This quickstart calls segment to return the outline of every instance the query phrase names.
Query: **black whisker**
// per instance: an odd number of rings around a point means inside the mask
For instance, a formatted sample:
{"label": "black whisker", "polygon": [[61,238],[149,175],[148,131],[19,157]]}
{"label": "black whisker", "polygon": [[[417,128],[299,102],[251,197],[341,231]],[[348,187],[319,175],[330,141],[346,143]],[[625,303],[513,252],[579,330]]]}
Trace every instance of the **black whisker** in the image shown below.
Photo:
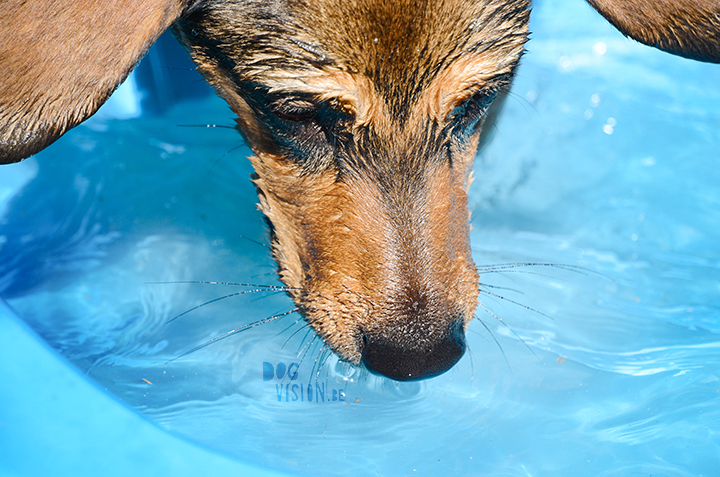
{"label": "black whisker", "polygon": [[508,302],[517,306],[533,312],[550,319],[554,321],[554,318],[538,310],[518,302],[501,295],[493,293],[487,290],[482,289],[482,285],[481,284],[479,291],[485,294]]}
{"label": "black whisker", "polygon": [[210,173],[214,168],[224,157],[233,152],[247,145],[243,142],[236,146],[231,148],[224,153],[213,162],[208,170],[207,169],[206,175]]}
{"label": "black whisker", "polygon": [[[325,359],[325,354],[329,349],[326,343],[323,342],[323,344],[319,352],[314,361],[313,365],[311,369],[310,380],[307,384],[311,384],[312,376],[315,375],[315,382],[317,385],[319,378],[320,372]],[[317,367],[317,374],[314,373]]]}
{"label": "black whisker", "polygon": [[[490,343],[490,341],[482,334],[474,329],[468,329],[468,332],[472,333],[484,340],[486,343]],[[477,316],[473,316],[479,320],[480,320]],[[481,307],[483,306],[481,305],[480,305]]]}
{"label": "black whisker", "polygon": [[166,325],[187,314],[193,311],[206,306],[229,298],[246,294],[262,292],[267,292],[271,290],[265,289],[255,289],[253,290],[245,290],[241,291],[215,298],[211,300],[207,301],[187,310],[184,312],[170,319],[165,322]]}
{"label": "black whisker", "polygon": [[524,292],[521,291],[517,289],[488,284],[486,283],[480,283],[479,285],[480,287],[493,288],[493,289],[509,291],[520,294],[520,295],[524,295]]}
{"label": "black whisker", "polygon": [[[318,370],[318,375],[317,373],[318,378],[323,368],[325,368],[326,374],[326,378],[327,380],[329,373],[329,369],[325,366],[332,357],[334,353],[332,351],[328,346],[326,349],[327,352],[324,359],[321,360],[320,366]],[[317,383],[317,378],[316,381]]]}
{"label": "black whisker", "polygon": [[[528,105],[536,115],[539,114],[536,106],[526,98],[515,93],[508,89],[507,95],[515,100],[518,104],[522,105],[527,115],[528,119],[532,119],[532,115],[530,114],[530,110],[528,110]],[[517,78],[521,77],[519,74]]]}
{"label": "black whisker", "polygon": [[171,362],[181,358],[212,344],[244,331],[246,331],[260,325],[268,323],[298,311],[298,308],[292,309],[292,310],[271,316],[240,327],[217,336],[177,356],[167,362]]}
{"label": "black whisker", "polygon": [[269,296],[273,296],[284,293],[286,291],[284,290],[279,290],[275,291],[271,291],[268,295],[259,296],[252,300],[250,301],[252,302],[256,302],[262,299],[264,299],[268,297]]}
{"label": "black whisker", "polygon": [[472,352],[470,348],[468,346],[467,350],[469,355],[471,370],[471,381],[475,380],[474,379],[474,362]]}
{"label": "black whisker", "polygon": [[[295,360],[297,360],[299,365],[301,365],[308,353],[310,348],[313,344],[319,337],[316,333],[314,333],[312,328],[308,328],[308,329],[303,339],[300,344]],[[312,336],[310,340],[306,343],[308,336]]]}
{"label": "black whisker", "polygon": [[215,161],[211,167],[212,168],[213,167],[221,160],[226,156],[232,152],[236,151],[236,150],[246,146],[245,142],[240,144],[230,149],[223,154]]}
{"label": "black whisker", "polygon": [[[543,361],[539,357],[529,345],[516,333],[514,329],[507,324],[496,314],[487,308],[481,305],[484,311],[492,316],[499,322],[504,326],[537,358],[541,362]],[[483,323],[481,319],[481,323]]]}
{"label": "black whisker", "polygon": [[[304,325],[300,327],[289,336],[286,340],[281,347],[281,349],[284,349],[285,345],[296,335],[303,330],[311,326],[307,323],[304,324]],[[283,333],[288,330],[293,326],[297,324],[299,321],[303,320],[302,316],[301,318],[297,320],[291,325],[281,332],[283,332]],[[305,337],[303,340],[304,341]]]}
{"label": "black whisker", "polygon": [[516,262],[514,263],[509,263],[489,265],[481,265],[477,267],[479,274],[491,273],[499,271],[512,272],[516,272],[534,274],[533,272],[518,270],[517,269],[525,267],[541,267],[554,268],[562,270],[569,271],[583,275],[591,273],[606,276],[601,273],[584,267],[574,265],[559,263],[529,262]]}
{"label": "black whisker", "polygon": [[209,281],[166,281],[164,282],[145,282],[146,285],[167,284],[206,284],[217,285],[240,286],[271,289],[283,291],[294,290],[302,290],[295,288],[279,285],[269,285],[255,284],[231,282]]}
{"label": "black whisker", "polygon": [[277,264],[269,264],[265,265],[259,265],[255,268],[264,268],[272,270],[272,271],[250,275],[248,276],[253,279],[258,278],[277,277]]}
{"label": "black whisker", "polygon": [[513,273],[525,275],[532,275],[539,276],[545,278],[550,278],[557,279],[557,277],[544,273],[536,272],[527,270],[511,269],[497,269],[499,270],[478,271],[478,275],[499,274],[503,276]]}
{"label": "black whisker", "polygon": [[243,239],[261,246],[269,250],[272,250],[272,246],[254,239],[248,237],[243,235],[238,235],[239,238]]}
{"label": "black whisker", "polygon": [[[503,348],[487,325],[483,320],[476,316],[475,317],[489,333],[491,337],[498,347],[509,369],[510,368],[510,364],[505,353]],[[482,305],[480,305],[484,311],[497,319],[500,319],[488,309]]]}

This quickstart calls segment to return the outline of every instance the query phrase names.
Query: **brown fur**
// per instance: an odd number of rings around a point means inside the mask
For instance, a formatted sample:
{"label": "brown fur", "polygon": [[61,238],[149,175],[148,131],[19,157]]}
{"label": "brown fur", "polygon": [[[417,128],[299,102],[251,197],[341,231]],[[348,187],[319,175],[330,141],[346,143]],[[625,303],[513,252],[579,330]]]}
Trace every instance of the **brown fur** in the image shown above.
{"label": "brown fur", "polygon": [[[238,115],[238,127],[252,149],[260,207],[272,225],[273,248],[280,276],[307,322],[340,358],[398,380],[432,377],[450,368],[464,353],[464,333],[477,305],[478,275],[470,254],[467,191],[472,163],[488,106],[510,82],[528,37],[529,0],[207,0],[187,3],[180,0],[75,0],[7,0],[0,4],[0,24],[6,40],[0,44],[0,162],[14,162],[43,148],[95,111],[164,28],[177,18],[172,28],[205,77]],[[710,0],[649,3],[645,0],[590,0],[591,4],[626,34],[669,51],[708,61],[718,61],[718,7]],[[21,21],[16,29],[6,27],[12,21]]]}
{"label": "brown fur", "polygon": [[[282,280],[294,289],[291,295],[309,323],[339,357],[359,365],[367,339],[387,343],[416,342],[428,354],[456,321],[463,333],[476,309],[479,280],[470,254],[466,189],[480,127],[458,136],[452,132],[451,111],[480,92],[490,99],[507,83],[522,52],[527,33],[528,3],[522,0],[510,3],[488,2],[435,2],[419,10],[416,2],[400,3],[314,1],[292,3],[293,23],[287,21],[281,8],[272,2],[228,10],[226,3],[210,4],[182,20],[176,27],[202,72],[238,114],[240,127],[257,155],[252,158],[262,210],[273,224],[275,254]],[[266,108],[276,97],[299,96],[339,117],[333,130],[308,135],[301,144],[284,146],[286,130]],[[411,371],[393,376],[398,380],[419,377]],[[432,20],[439,10],[448,21],[441,24]],[[258,31],[258,37],[247,39],[247,30]],[[312,34],[300,26],[312,24]],[[230,40],[217,45],[215,37]],[[212,21],[231,17],[234,21]]]}
{"label": "brown fur", "polygon": [[[456,167],[434,166],[417,172],[419,184],[407,191],[404,184],[391,184],[388,192],[358,173],[339,181],[335,170],[308,175],[284,158],[264,153],[251,158],[258,177],[255,181],[259,193],[261,209],[272,222],[275,232],[275,257],[279,265],[282,280],[295,289],[291,294],[302,310],[306,319],[333,350],[346,360],[358,364],[361,356],[362,333],[381,332],[413,317],[408,317],[409,301],[424,303],[422,312],[439,324],[451,317],[461,317],[464,328],[469,323],[476,306],[478,279],[471,257],[468,239],[468,215],[466,190],[472,154],[456,155]],[[402,173],[388,169],[387,174],[397,177]]]}
{"label": "brown fur", "polygon": [[720,63],[720,1],[716,0],[587,0],[590,4],[617,28],[625,34],[645,44],[685,57],[709,62]]}
{"label": "brown fur", "polygon": [[[452,136],[448,119],[452,110],[483,89],[492,98],[517,65],[527,34],[527,1],[511,3],[470,3],[458,9],[457,2],[437,2],[432,5],[444,11],[449,23],[428,22],[433,11],[388,4],[386,11],[375,11],[376,2],[354,2],[352,16],[347,3],[313,2],[293,4],[293,15],[300,26],[313,20],[312,39],[305,30],[286,23],[274,4],[265,2],[257,11],[228,11],[225,3],[196,13],[204,22],[196,23],[192,14],[177,26],[202,72],[239,115],[239,125],[258,156],[252,159],[262,210],[273,224],[275,254],[282,280],[296,290],[291,294],[309,323],[341,359],[360,364],[364,337],[379,336],[386,341],[412,338],[393,336],[390,330],[408,328],[432,335],[428,328],[443,329],[458,319],[464,331],[472,317],[477,303],[478,277],[470,255],[466,188],[479,128],[460,140]],[[286,129],[276,130],[274,117],[260,111],[275,95],[300,95],[348,117],[328,142],[352,140],[317,153],[311,151],[313,142],[327,142],[325,135],[279,151]],[[278,23],[261,30],[263,37],[237,44],[258,16],[266,27],[274,14]],[[238,18],[231,22],[206,22],[206,18]],[[212,38],[232,39],[227,44],[213,45]],[[398,11],[413,11],[413,16],[398,15]],[[195,31],[193,38],[181,32]]]}
{"label": "brown fur", "polygon": [[50,144],[67,130],[82,122],[97,110],[132,69],[153,42],[183,10],[182,1],[114,0],[55,0],[51,2],[27,0],[1,0],[0,5],[0,115],[0,163],[14,162],[37,152]]}

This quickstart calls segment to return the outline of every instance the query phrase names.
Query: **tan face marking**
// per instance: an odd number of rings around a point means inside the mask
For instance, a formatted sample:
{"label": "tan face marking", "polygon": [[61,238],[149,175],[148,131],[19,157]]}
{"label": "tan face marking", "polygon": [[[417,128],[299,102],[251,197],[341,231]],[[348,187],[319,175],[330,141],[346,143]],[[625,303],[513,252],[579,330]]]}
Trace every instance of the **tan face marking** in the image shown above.
{"label": "tan face marking", "polygon": [[[201,24],[188,15],[179,26],[201,72],[238,114],[238,125],[255,153],[251,159],[257,176],[254,180],[262,209],[272,224],[273,251],[282,281],[292,288],[290,294],[306,321],[341,359],[397,380],[420,379],[445,372],[461,357],[465,349],[464,334],[477,306],[478,274],[470,253],[467,188],[484,113],[500,89],[508,84],[527,38],[528,0],[474,0],[459,6],[456,1],[410,2],[401,8],[376,0],[358,0],[349,13],[347,1],[318,0],[293,7],[291,14],[257,5],[258,11],[224,3],[203,12]],[[234,7],[237,24],[225,29],[220,22]],[[257,24],[277,37],[244,35]],[[273,15],[277,17],[271,31],[266,24]],[[437,11],[447,22],[437,23]]]}
{"label": "tan face marking", "polygon": [[[258,190],[261,208],[274,226],[274,254],[279,266],[281,279],[293,289],[291,295],[311,326],[340,357],[357,365],[361,361],[364,335],[387,335],[387,330],[418,320],[428,321],[426,328],[443,328],[456,319],[464,331],[472,317],[477,303],[478,276],[471,258],[466,190],[476,144],[472,141],[461,151],[455,151],[450,165],[446,160],[428,161],[423,158],[385,158],[384,173],[393,177],[380,178],[388,183],[384,188],[372,177],[354,174],[340,175],[334,167],[321,173],[307,174],[287,158],[261,152],[251,159],[258,177],[254,181]],[[398,127],[377,104],[382,102],[367,89],[342,89],[343,100],[358,109],[367,104],[373,105],[372,114],[362,113],[352,128],[364,127],[382,131],[380,142],[390,142]],[[404,128],[420,132],[429,127],[421,103]],[[401,177],[409,172],[417,176],[417,183],[409,185]],[[412,139],[395,149],[412,150]],[[338,92],[337,82],[327,89]],[[241,122],[251,126],[251,117]],[[439,103],[449,109],[448,100]],[[246,111],[237,111],[242,118]]]}

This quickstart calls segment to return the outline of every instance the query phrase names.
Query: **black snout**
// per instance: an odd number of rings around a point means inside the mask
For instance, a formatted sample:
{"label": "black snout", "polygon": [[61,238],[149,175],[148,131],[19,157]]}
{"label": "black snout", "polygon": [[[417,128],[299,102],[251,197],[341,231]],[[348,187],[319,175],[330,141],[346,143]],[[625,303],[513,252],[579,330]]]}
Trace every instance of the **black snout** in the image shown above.
{"label": "black snout", "polygon": [[404,326],[394,327],[391,332],[376,333],[365,333],[362,356],[362,362],[369,371],[399,381],[410,381],[430,378],[442,374],[458,362],[463,355],[466,347],[464,330],[461,320],[454,320],[448,325],[430,332],[422,330],[422,327]]}

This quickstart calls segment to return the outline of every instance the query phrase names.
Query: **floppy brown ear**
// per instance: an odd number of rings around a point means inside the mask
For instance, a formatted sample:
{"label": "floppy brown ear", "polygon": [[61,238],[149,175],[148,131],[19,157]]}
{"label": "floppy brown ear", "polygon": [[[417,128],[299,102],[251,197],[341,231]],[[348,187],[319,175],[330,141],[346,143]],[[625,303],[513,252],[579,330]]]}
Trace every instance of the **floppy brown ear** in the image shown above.
{"label": "floppy brown ear", "polygon": [[707,62],[720,63],[720,0],[588,0],[588,2],[612,24],[624,34],[640,42],[683,57]]}
{"label": "floppy brown ear", "polygon": [[0,0],[0,164],[19,161],[45,148],[67,131],[92,115],[126,77],[154,41],[184,10],[188,0]]}

